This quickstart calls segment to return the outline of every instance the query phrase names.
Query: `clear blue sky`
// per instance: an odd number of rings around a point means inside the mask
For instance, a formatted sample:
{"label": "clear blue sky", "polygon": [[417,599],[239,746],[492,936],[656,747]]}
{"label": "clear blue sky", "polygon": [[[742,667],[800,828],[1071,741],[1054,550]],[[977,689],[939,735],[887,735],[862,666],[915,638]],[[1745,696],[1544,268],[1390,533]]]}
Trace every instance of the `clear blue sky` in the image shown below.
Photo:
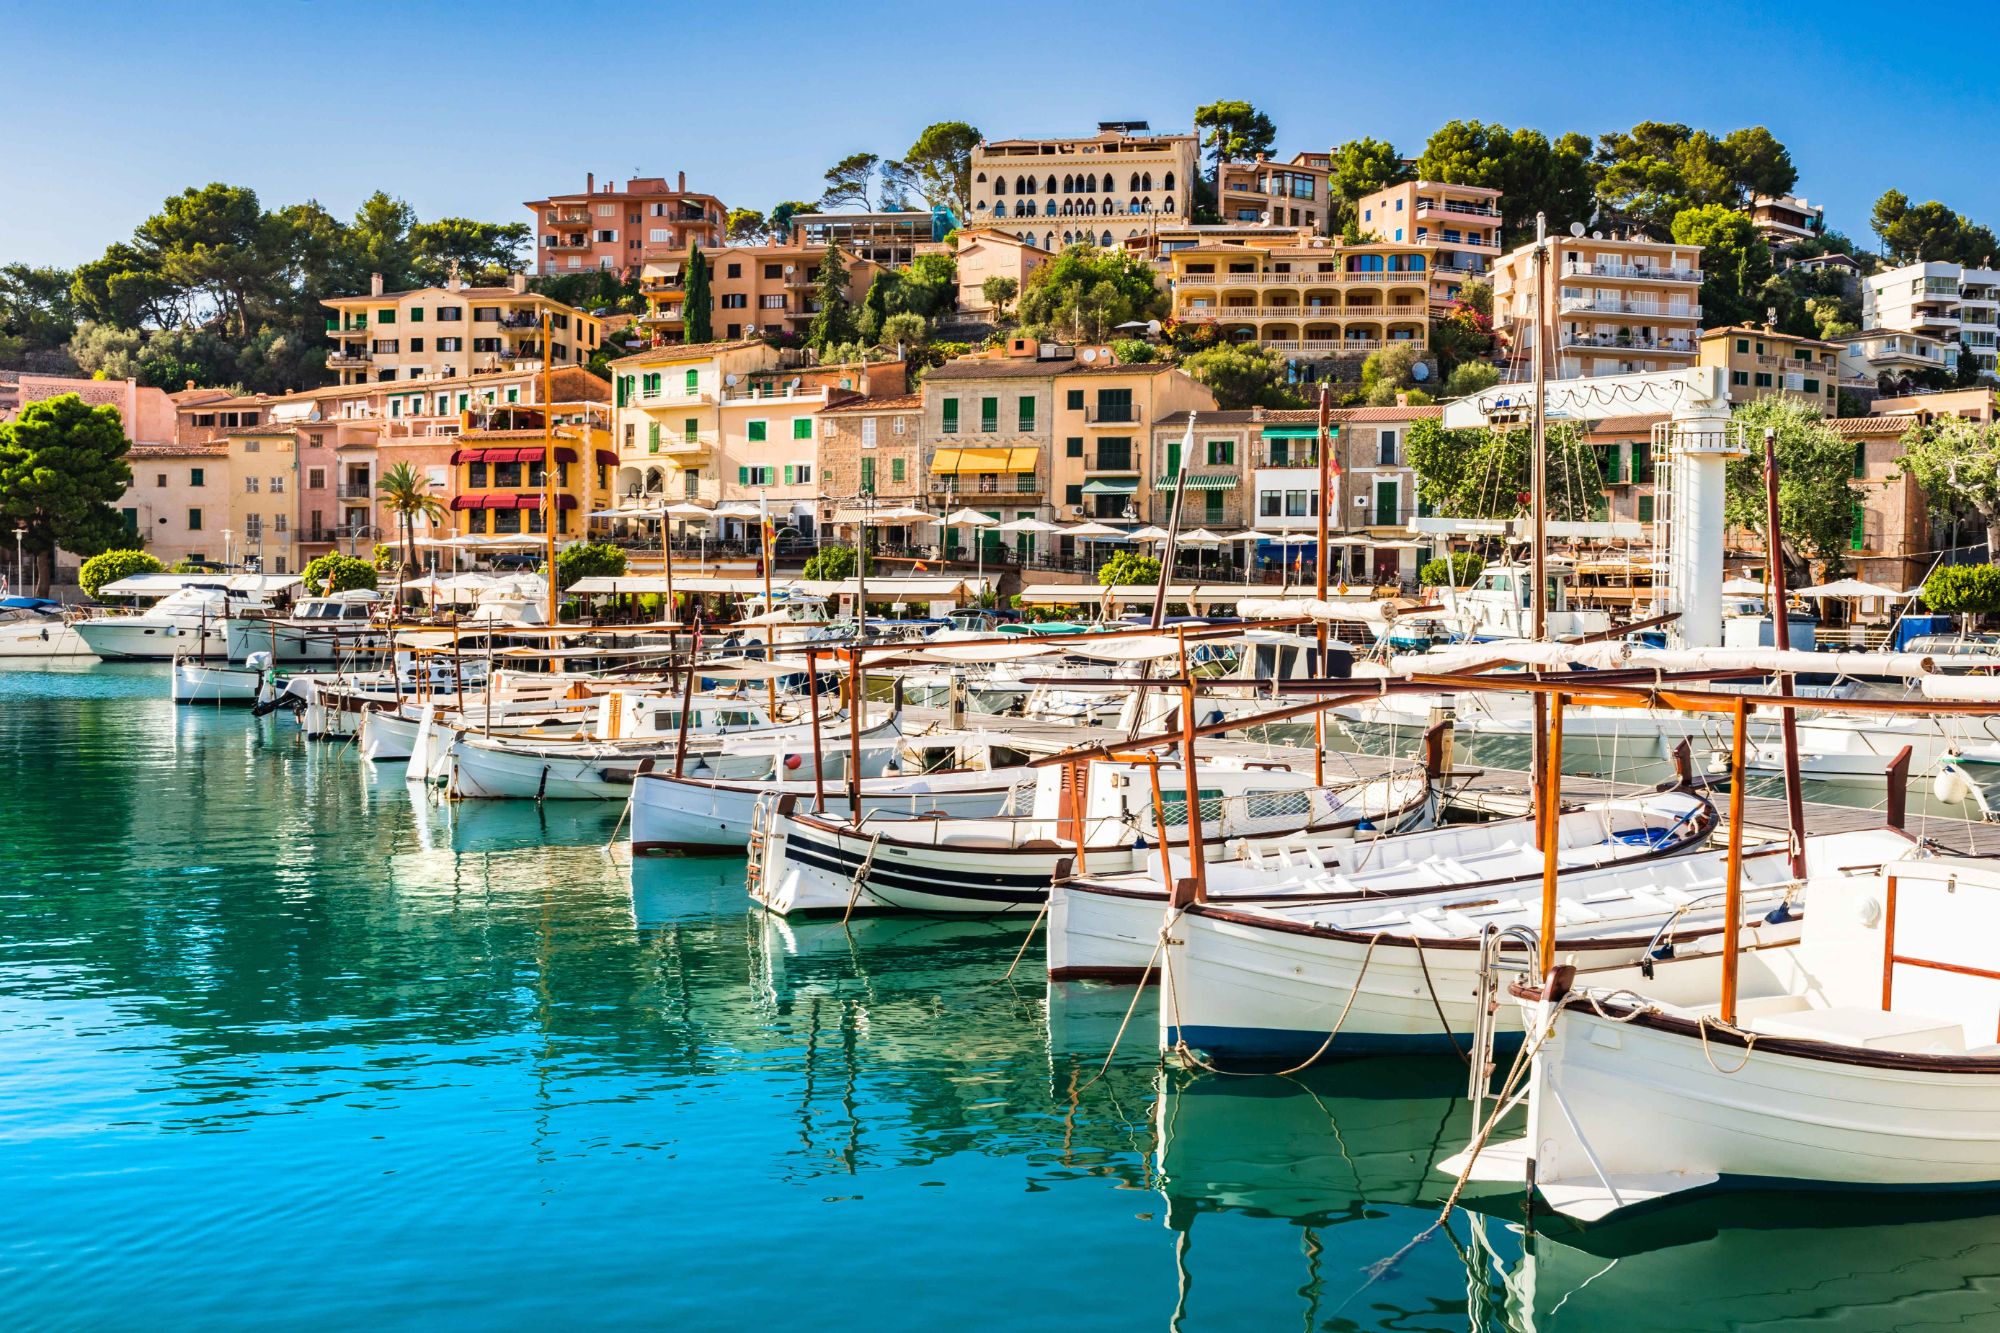
{"label": "clear blue sky", "polygon": [[1043,6],[877,1],[855,9],[709,0],[704,5],[318,2],[0,3],[0,123],[10,127],[0,179],[0,261],[70,264],[94,257],[181,187],[217,180],[254,187],[268,207],[313,197],[344,217],[374,188],[406,198],[421,215],[526,221],[521,201],[598,178],[686,171],[691,185],[752,208],[816,194],[824,167],[854,149],[899,154],[927,122],[964,118],[994,137],[1081,132],[1100,119],[1149,119],[1155,128],[1186,127],[1199,102],[1246,97],[1276,119],[1282,155],[1372,134],[1414,155],[1434,126],[1454,116],[1597,135],[1650,117],[1714,130],[1764,123],[1793,151],[1803,194],[1828,206],[1830,224],[1866,244],[1870,203],[1891,185],[2000,228],[2000,182],[1985,146],[2000,98],[1976,68],[1977,35],[1919,9],[1835,2],[1811,7],[1429,4],[1407,12],[1380,5],[1245,3]]}

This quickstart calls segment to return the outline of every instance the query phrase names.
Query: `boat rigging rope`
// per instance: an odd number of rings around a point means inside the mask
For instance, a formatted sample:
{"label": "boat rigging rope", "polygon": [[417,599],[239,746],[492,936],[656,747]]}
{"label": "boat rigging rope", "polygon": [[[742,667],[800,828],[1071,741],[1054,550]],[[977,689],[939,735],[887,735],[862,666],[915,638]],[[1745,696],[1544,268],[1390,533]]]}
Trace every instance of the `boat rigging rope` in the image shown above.
{"label": "boat rigging rope", "polygon": [[[1697,1027],[1703,1054],[1711,1069],[1720,1074],[1733,1075],[1742,1071],[1750,1062],[1754,1053],[1754,1045],[1760,1034],[1741,1028],[1718,1017],[1704,1014],[1697,1017]],[[1708,1036],[1710,1026],[1740,1038],[1744,1043],[1744,1057],[1735,1068],[1725,1069],[1716,1064],[1711,1052]]]}
{"label": "boat rigging rope", "polygon": [[1461,1050],[1445,1016],[1430,973],[1420,937],[1411,935],[1411,942],[1417,956],[1431,1001],[1442,1030],[1455,1055],[1469,1066],[1471,1057],[1469,1051]]}
{"label": "boat rigging rope", "polygon": [[[1318,1049],[1302,1063],[1280,1070],[1271,1071],[1274,1076],[1283,1077],[1298,1073],[1312,1066],[1325,1054],[1340,1033],[1358,995],[1382,933],[1378,933],[1371,938],[1361,965],[1333,1027]],[[1200,1068],[1207,1072],[1219,1075],[1251,1077],[1265,1076],[1263,1071],[1236,1071],[1224,1070],[1203,1059],[1188,1046],[1184,1037],[1177,1037],[1173,1052],[1186,1069]],[[1178,991],[1168,967],[1169,992],[1178,1013]]]}
{"label": "boat rigging rope", "polygon": [[1002,980],[1010,981],[1049,910],[1050,898],[1045,897],[1037,914],[1014,957]]}
{"label": "boat rigging rope", "polygon": [[1175,910],[1163,924],[1139,984],[1134,987],[1134,994],[1122,1019],[1103,1063],[1098,1072],[1073,1092],[1072,1107],[1076,1104],[1077,1097],[1104,1077],[1108,1071],[1141,997],[1145,992],[1144,977],[1151,975],[1172,930],[1185,912],[1184,908]]}

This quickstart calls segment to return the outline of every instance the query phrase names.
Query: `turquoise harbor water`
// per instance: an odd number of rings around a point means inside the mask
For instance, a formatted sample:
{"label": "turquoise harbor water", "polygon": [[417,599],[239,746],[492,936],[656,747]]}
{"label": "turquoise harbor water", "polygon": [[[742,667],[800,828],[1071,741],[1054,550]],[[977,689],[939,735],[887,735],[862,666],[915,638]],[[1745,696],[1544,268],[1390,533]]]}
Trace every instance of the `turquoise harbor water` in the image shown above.
{"label": "turquoise harbor water", "polygon": [[1519,1200],[1486,1197],[1425,1236],[1449,1184],[1431,1165],[1463,1143],[1468,1118],[1453,1062],[1366,1061],[1295,1078],[1191,1078],[1156,1067],[1144,1005],[1111,1072],[1092,1085],[1128,994],[1045,995],[1034,958],[1008,983],[1019,925],[888,920],[792,927],[749,911],[738,861],[626,861],[603,852],[617,810],[433,805],[339,747],[306,745],[288,721],[170,707],[157,668],[0,673],[0,834],[0,1325],[9,1329],[476,1328],[1261,1329],[1352,1330],[1982,1329],[2000,1326],[2000,1203],[1913,1204],[1787,1197],[1699,1202],[1587,1233],[1523,1234]]}

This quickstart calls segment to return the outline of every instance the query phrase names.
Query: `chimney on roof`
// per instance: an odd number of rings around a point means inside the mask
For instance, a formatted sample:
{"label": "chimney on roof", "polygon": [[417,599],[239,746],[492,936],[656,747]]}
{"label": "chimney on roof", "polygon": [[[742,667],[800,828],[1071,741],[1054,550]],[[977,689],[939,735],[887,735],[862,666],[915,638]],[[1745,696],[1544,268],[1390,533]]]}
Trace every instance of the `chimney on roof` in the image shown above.
{"label": "chimney on roof", "polygon": [[1396,394],[1396,405],[1399,407],[1407,407],[1409,404],[1409,396],[1407,391],[1398,391]]}
{"label": "chimney on roof", "polygon": [[677,190],[684,193],[686,189],[686,179],[684,170],[677,171]]}
{"label": "chimney on roof", "polygon": [[379,297],[384,294],[384,275],[377,272],[370,275],[371,288],[370,295]]}
{"label": "chimney on roof", "polygon": [[516,272],[511,275],[509,280],[511,289],[518,294],[524,294],[526,290],[527,275],[523,272]]}
{"label": "chimney on roof", "polygon": [[196,381],[192,379],[185,380],[185,387],[187,391],[193,391],[196,387]]}
{"label": "chimney on roof", "polygon": [[594,194],[594,172],[587,172],[586,177],[586,194]]}

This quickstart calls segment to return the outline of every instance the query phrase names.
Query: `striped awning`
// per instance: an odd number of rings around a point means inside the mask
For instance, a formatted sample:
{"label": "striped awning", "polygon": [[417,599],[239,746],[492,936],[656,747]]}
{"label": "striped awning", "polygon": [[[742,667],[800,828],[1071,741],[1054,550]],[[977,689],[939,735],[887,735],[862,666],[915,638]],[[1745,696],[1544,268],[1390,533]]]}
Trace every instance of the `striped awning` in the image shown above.
{"label": "striped awning", "polygon": [[1081,492],[1086,495],[1127,494],[1135,493],[1139,486],[1139,477],[1127,477],[1097,478],[1084,482]]}
{"label": "striped awning", "polygon": [[1028,473],[1036,471],[1040,452],[1038,448],[961,448],[938,450],[930,466],[932,474]]}
{"label": "striped awning", "polygon": [[[1234,473],[1212,474],[1199,474],[1189,473],[1186,478],[1185,487],[1189,490],[1220,490],[1236,488],[1240,483],[1240,477]],[[1177,480],[1176,475],[1163,475],[1155,478],[1154,486],[1156,490],[1170,491],[1176,488]]]}
{"label": "striped awning", "polygon": [[[456,496],[450,506],[455,510],[492,509],[539,509],[542,505],[542,496],[538,493],[491,492]],[[557,495],[557,509],[572,510],[578,508],[578,499],[572,494],[562,493]]]}
{"label": "striped awning", "polygon": [[[543,458],[543,449],[539,446],[525,447],[468,447],[455,450],[451,460],[454,465],[475,462],[499,463],[520,462],[540,462]],[[559,464],[575,463],[577,458],[576,450],[558,445],[555,452]]]}
{"label": "striped awning", "polygon": [[1260,433],[1263,439],[1317,439],[1318,431],[1316,424],[1298,424],[1265,425]]}

